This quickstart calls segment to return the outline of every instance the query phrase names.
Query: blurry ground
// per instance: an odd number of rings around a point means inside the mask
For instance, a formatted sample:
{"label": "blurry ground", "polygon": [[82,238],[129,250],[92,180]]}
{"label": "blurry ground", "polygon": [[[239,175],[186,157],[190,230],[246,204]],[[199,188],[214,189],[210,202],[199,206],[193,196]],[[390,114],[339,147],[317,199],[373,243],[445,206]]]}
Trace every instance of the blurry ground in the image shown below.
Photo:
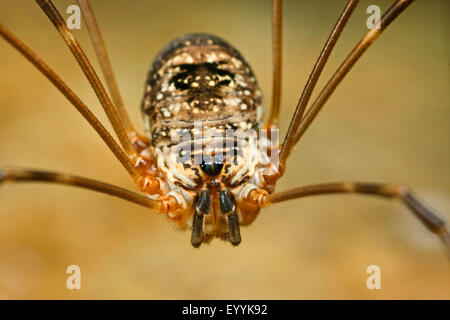
{"label": "blurry ground", "polygon": [[[400,204],[369,197],[351,196],[326,196],[289,202],[264,210],[254,224],[242,230],[243,243],[237,248],[217,240],[195,251],[189,243],[190,233],[175,232],[165,218],[139,207],[107,196],[72,188],[39,184],[3,185],[0,190],[0,298],[147,298],[151,299],[302,298],[450,298],[450,269],[440,244]],[[279,184],[279,190],[311,183],[346,180],[404,183],[411,187],[446,217],[450,219],[449,77],[448,2],[442,1],[417,1],[394,22],[356,66],[312,126],[290,159],[287,174]],[[265,101],[270,101],[271,76],[270,33],[270,1],[103,1],[97,0],[93,3],[128,108],[135,123],[142,129],[139,108],[146,71],[157,51],[173,38],[186,32],[205,31],[220,35],[235,45],[250,62],[265,94]],[[50,169],[91,177],[133,189],[133,184],[101,141],[56,89],[2,39],[0,46],[0,164]],[[285,57],[282,130],[285,131],[298,97],[320,50],[345,1],[285,1]],[[105,123],[106,118],[76,63],[44,15],[33,1],[2,0],[0,4],[0,20],[47,61],[62,76]],[[332,56],[319,85],[323,85],[343,58],[366,31],[366,7],[378,2],[384,12],[392,1],[362,1]],[[82,291],[68,291],[65,286],[67,265],[80,265],[82,273]],[[370,291],[366,287],[366,267],[373,264],[381,266],[381,290]],[[76,34],[91,58],[93,53],[83,24]],[[55,1],[63,16],[67,6],[75,1]]]}

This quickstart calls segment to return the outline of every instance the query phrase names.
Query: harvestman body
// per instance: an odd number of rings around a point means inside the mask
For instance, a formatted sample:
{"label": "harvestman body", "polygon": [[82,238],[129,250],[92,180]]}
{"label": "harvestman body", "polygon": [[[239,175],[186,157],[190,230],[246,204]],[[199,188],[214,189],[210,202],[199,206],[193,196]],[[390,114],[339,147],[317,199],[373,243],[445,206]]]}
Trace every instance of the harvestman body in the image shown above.
{"label": "harvestman body", "polygon": [[[311,93],[334,46],[357,4],[358,0],[349,0],[325,44],[301,96],[282,146],[254,154],[250,152],[248,131],[261,128],[270,129],[277,128],[280,107],[281,85],[281,1],[273,1],[273,34],[274,72],[272,108],[268,122],[261,125],[261,93],[250,67],[237,50],[218,37],[205,34],[192,34],[175,39],[157,56],[148,74],[142,106],[148,138],[136,133],[125,110],[100,33],[91,9],[87,0],[79,0],[111,97],[111,101],[85,54],[50,0],[36,0],[59,32],[77,60],[97,95],[120,141],[120,146],[84,104],[52,70],[6,28],[0,24],[0,34],[42,72],[66,97],[93,127],[128,172],[143,195],[98,181],[58,173],[10,168],[0,170],[0,181],[43,181],[83,187],[116,196],[162,213],[182,229],[192,229],[191,244],[196,247],[217,237],[237,245],[241,242],[240,226],[251,223],[262,208],[274,203],[307,196],[335,193],[360,193],[400,199],[429,230],[438,235],[446,247],[450,248],[450,236],[444,221],[405,187],[385,184],[342,182],[301,187],[281,192],[274,192],[277,180],[284,174],[289,154],[343,78],[368,48],[387,27],[413,0],[398,0],[382,17],[379,29],[371,29],[347,57],[310,107],[306,110]],[[230,138],[226,136],[196,139],[197,132],[196,123],[202,123],[202,130],[213,129],[220,133],[230,130],[242,130],[243,136]],[[172,138],[179,133],[186,133],[189,138],[180,144],[197,146],[186,158],[180,151],[179,144]],[[260,161],[275,153],[279,155],[275,164]],[[268,144],[265,137],[257,136],[257,145]],[[207,148],[211,141],[220,142],[212,152]],[[223,153],[233,155],[218,161],[215,155]],[[194,161],[199,154],[202,161]]]}
{"label": "harvestman body", "polygon": [[[148,134],[151,138],[150,154],[154,155],[154,162],[171,194],[176,196],[179,202],[186,203],[183,207],[188,209],[168,213],[168,217],[183,229],[194,227],[193,244],[197,245],[215,236],[225,239],[229,238],[234,245],[240,242],[239,225],[250,223],[256,216],[258,209],[246,208],[237,209],[234,202],[241,203],[252,189],[267,188],[262,176],[265,166],[260,164],[257,157],[249,158],[249,147],[245,140],[248,129],[259,129],[262,112],[261,93],[250,67],[237,50],[220,38],[205,34],[192,34],[173,40],[156,58],[148,75],[146,89],[142,104],[144,119]],[[177,150],[181,149],[178,143],[173,142],[176,133],[185,133],[188,139],[182,143],[189,144],[190,155],[188,159],[180,162]],[[207,145],[214,142],[217,146],[214,150],[216,154],[229,154],[233,157],[227,161],[206,156]],[[230,146],[232,150],[227,149],[226,130],[242,130],[243,139],[233,139]],[[217,133],[209,139],[203,136],[196,140],[199,133],[197,123],[201,123],[201,134],[212,128]],[[196,151],[194,147],[196,143],[200,145],[197,149],[202,163],[195,163]],[[146,156],[149,149],[144,149],[142,156]]]}

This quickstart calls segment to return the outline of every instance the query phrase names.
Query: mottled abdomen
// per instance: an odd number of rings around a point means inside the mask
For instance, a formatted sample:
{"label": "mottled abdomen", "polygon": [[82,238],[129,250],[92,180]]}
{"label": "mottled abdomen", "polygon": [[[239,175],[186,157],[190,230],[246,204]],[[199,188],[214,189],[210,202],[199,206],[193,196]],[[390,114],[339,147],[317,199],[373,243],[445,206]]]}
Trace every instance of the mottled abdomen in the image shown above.
{"label": "mottled abdomen", "polygon": [[[194,245],[208,241],[214,237],[225,239],[233,233],[232,244],[240,243],[239,224],[244,225],[250,223],[257,215],[259,208],[241,208],[240,202],[253,189],[260,188],[264,181],[261,175],[261,160],[265,155],[256,148],[261,139],[256,134],[262,114],[261,93],[250,67],[237,50],[220,38],[205,34],[192,34],[175,39],[157,56],[148,75],[142,106],[147,133],[152,141],[148,155],[152,156],[151,162],[156,166],[154,171],[160,179],[161,194],[169,195],[176,198],[181,207],[178,211],[169,213],[168,217],[182,229],[193,228]],[[204,201],[199,201],[200,194],[204,196]],[[194,215],[197,219],[194,230]],[[214,135],[207,134],[214,130]],[[180,135],[184,136],[180,142]]]}
{"label": "mottled abdomen", "polygon": [[189,34],[173,40],[156,58],[148,75],[142,106],[146,126],[154,147],[170,144],[170,136],[174,129],[182,129],[192,130],[196,121],[201,121],[204,129],[212,127],[218,129],[241,129],[258,128],[262,112],[260,91],[252,71],[247,63],[237,50],[220,38],[206,34]]}

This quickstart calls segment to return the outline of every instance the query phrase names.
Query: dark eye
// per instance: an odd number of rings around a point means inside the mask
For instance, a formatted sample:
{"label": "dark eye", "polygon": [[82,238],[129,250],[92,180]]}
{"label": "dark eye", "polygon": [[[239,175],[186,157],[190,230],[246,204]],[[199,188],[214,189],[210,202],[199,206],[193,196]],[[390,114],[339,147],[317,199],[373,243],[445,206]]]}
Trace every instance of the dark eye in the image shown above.
{"label": "dark eye", "polygon": [[210,176],[214,176],[219,174],[221,171],[223,167],[223,163],[215,163],[217,162],[208,163],[202,162],[202,163],[200,166],[201,170],[206,174]]}

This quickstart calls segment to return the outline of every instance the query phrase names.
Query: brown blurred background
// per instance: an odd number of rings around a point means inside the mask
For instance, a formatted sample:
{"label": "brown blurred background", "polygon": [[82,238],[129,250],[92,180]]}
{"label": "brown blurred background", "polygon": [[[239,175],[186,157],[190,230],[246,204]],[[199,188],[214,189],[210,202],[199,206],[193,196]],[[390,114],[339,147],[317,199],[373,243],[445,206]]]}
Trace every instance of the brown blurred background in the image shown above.
{"label": "brown blurred background", "polygon": [[[317,197],[283,203],[263,211],[252,225],[242,229],[243,242],[238,248],[217,240],[196,250],[189,245],[190,233],[176,232],[165,218],[143,208],[104,195],[69,187],[40,184],[7,184],[0,188],[0,299],[88,298],[187,299],[312,299],[450,298],[450,267],[440,243],[399,203],[371,197],[343,195]],[[450,206],[449,133],[449,29],[450,13],[448,1],[417,1],[389,27],[344,81],[305,136],[290,159],[286,175],[279,183],[278,189],[328,181],[353,180],[407,184],[448,219]],[[252,65],[268,103],[271,95],[271,1],[118,1],[94,0],[93,6],[103,33],[126,104],[137,127],[142,129],[139,106],[147,70],[154,56],[171,39],[184,33],[202,31],[222,36],[237,47]],[[94,178],[133,189],[133,183],[96,134],[55,88],[5,41],[0,40],[0,164],[56,170]],[[285,132],[299,95],[320,50],[346,1],[292,1],[284,3],[284,57],[282,134]],[[106,117],[78,66],[49,21],[33,1],[1,0],[0,20],[43,58],[66,81],[106,125]],[[366,7],[378,3],[384,13],[393,1],[361,1],[320,80],[320,88],[346,55],[366,31]],[[67,290],[65,269],[72,264],[80,265],[82,274],[82,290]],[[381,290],[368,290],[366,268],[373,263],[381,268]],[[74,32],[98,69],[83,20],[81,30]],[[67,6],[76,1],[57,1],[56,5],[65,18]]]}

